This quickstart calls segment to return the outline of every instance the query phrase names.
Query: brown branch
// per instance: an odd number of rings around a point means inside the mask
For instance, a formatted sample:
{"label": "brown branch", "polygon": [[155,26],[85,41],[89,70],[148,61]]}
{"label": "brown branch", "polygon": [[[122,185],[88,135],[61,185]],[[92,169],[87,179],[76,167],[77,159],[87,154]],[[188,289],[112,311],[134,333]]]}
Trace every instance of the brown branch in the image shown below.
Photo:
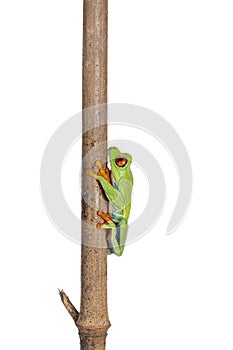
{"label": "brown branch", "polygon": [[[102,229],[95,228],[99,219],[96,211],[107,212],[107,205],[106,200],[99,184],[92,178],[87,175],[87,169],[91,169],[95,164],[100,171],[100,163],[94,163],[98,160],[105,164],[107,161],[107,47],[108,25],[108,0],[83,0],[83,45],[82,106],[83,110],[82,117],[82,220],[81,232],[82,234],[81,261],[81,292],[80,315],[63,291],[59,291],[63,303],[78,327],[80,338],[81,350],[105,350],[105,341],[110,323],[108,315],[107,298],[107,251],[106,232]],[[102,173],[107,176],[104,170],[101,169]]]}
{"label": "brown branch", "polygon": [[[100,186],[94,179],[86,175],[86,171],[96,165],[100,171],[100,162],[105,165],[107,161],[107,48],[108,26],[108,0],[84,0],[83,23],[83,64],[82,87],[82,105],[83,109],[82,118],[82,203],[82,223],[81,230],[82,236],[81,269],[81,292],[80,315],[78,321],[78,325],[80,337],[81,350],[105,350],[105,341],[110,323],[108,315],[107,298],[107,251],[106,232],[102,229],[95,228],[99,219],[96,211],[107,212],[107,204]],[[101,171],[105,174],[105,170]]]}
{"label": "brown branch", "polygon": [[58,289],[59,294],[61,298],[62,302],[69,313],[73,319],[75,323],[75,325],[78,320],[79,314],[79,313],[71,302],[70,300],[63,290],[60,290]]}

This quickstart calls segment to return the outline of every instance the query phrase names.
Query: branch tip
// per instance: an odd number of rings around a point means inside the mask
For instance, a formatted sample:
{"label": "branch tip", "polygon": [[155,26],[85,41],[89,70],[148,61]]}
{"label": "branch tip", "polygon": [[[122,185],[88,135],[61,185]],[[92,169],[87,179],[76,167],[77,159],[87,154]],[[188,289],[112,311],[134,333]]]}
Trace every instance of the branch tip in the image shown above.
{"label": "branch tip", "polygon": [[78,321],[79,313],[71,302],[70,300],[63,290],[58,289],[58,292],[61,298],[61,300],[67,310],[73,319],[75,323]]}

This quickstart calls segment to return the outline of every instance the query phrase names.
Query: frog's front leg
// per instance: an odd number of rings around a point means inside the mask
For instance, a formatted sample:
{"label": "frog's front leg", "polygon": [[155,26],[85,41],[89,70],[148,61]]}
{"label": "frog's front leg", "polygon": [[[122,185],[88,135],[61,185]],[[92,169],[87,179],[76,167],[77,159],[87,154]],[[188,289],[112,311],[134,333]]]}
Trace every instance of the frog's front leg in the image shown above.
{"label": "frog's front leg", "polygon": [[97,173],[95,173],[92,169],[88,169],[87,171],[87,175],[92,177],[99,181],[108,199],[117,209],[121,210],[126,207],[125,206],[125,202],[124,197],[121,192],[112,185],[110,179],[109,170],[108,168],[104,169],[100,161],[96,161],[95,164],[98,168],[99,169]]}
{"label": "frog's front leg", "polygon": [[101,162],[102,161],[97,160],[95,163],[95,165],[97,168],[98,169],[97,176],[101,176],[102,177],[109,183],[111,183],[110,176],[110,171],[108,167],[107,166],[104,168]]}
{"label": "frog's front leg", "polygon": [[109,183],[111,183],[110,176],[110,171],[106,165],[106,168],[103,166],[100,160],[96,160],[98,161],[95,161],[95,166],[97,167],[98,171],[96,174],[92,169],[88,169],[86,174],[97,179],[99,178],[97,177],[102,177],[104,179]]}

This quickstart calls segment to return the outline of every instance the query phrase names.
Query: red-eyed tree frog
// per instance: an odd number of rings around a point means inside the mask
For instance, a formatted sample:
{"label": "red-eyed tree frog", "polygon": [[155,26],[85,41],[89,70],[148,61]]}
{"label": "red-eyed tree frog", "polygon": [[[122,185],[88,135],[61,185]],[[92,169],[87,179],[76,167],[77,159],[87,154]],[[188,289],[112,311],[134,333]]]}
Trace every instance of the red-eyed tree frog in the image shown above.
{"label": "red-eyed tree frog", "polygon": [[100,161],[96,161],[94,165],[98,168],[98,172],[96,173],[91,169],[87,169],[87,174],[95,178],[101,185],[108,200],[112,207],[109,214],[101,211],[96,212],[104,221],[101,223],[97,223],[97,228],[101,228],[110,229],[108,235],[107,233],[108,255],[113,253],[120,257],[124,250],[125,243],[128,229],[128,222],[131,206],[131,198],[133,183],[133,176],[130,167],[132,160],[132,156],[127,153],[121,153],[117,147],[111,147],[109,150],[109,154],[111,170],[104,168]]}

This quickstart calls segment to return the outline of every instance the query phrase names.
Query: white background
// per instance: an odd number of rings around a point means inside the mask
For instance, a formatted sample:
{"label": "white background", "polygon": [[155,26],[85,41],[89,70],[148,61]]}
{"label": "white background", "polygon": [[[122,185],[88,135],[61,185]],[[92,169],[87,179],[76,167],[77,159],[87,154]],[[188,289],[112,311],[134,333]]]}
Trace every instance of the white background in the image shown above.
{"label": "white background", "polygon": [[[233,285],[232,280],[233,258],[232,206],[233,186],[232,148],[233,86],[233,20],[232,1],[199,0],[195,1],[153,1],[119,0],[109,2],[109,102],[121,102],[137,104],[154,110],[172,124],[184,141],[192,161],[194,179],[193,198],[188,214],[180,227],[170,236],[164,235],[176,198],[178,182],[174,166],[166,151],[158,145],[158,156],[167,180],[167,202],[163,216],[156,227],[142,239],[127,247],[122,258],[110,257],[108,268],[109,294],[109,314],[112,325],[107,340],[107,349],[141,349],[178,350],[215,349],[233,350]],[[1,129],[1,180],[0,187],[1,209],[1,243],[0,247],[1,279],[1,330],[0,349],[77,349],[79,341],[77,331],[59,298],[56,288],[64,288],[78,308],[80,292],[80,247],[62,236],[51,223],[45,212],[40,198],[39,179],[40,163],[44,149],[49,139],[58,126],[81,109],[82,0],[57,1],[53,0],[29,1],[12,1],[1,1],[0,14],[1,52],[0,57]],[[70,202],[76,198],[66,183],[79,168],[79,155],[73,163],[67,164],[64,187]],[[135,192],[134,203],[135,209],[140,200]],[[146,139],[145,135],[141,139],[142,146]]]}

